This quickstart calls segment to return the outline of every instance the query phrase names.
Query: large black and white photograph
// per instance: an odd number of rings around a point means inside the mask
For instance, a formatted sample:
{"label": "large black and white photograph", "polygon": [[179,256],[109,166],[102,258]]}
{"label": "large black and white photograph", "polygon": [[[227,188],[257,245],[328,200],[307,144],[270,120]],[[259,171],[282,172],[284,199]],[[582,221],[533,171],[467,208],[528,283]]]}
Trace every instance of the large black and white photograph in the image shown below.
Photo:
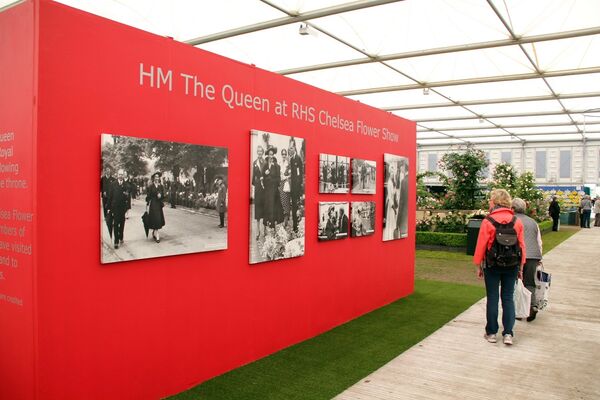
{"label": "large black and white photograph", "polygon": [[101,263],[107,263],[227,249],[228,151],[224,148],[107,134],[101,134],[101,159],[102,169],[100,181],[101,225]]}
{"label": "large black and white photograph", "polygon": [[319,193],[336,193],[345,194],[349,193],[350,178],[349,174],[350,170],[350,161],[349,157],[325,154],[320,154],[319,159]]}
{"label": "large black and white photograph", "polygon": [[250,177],[251,181],[250,222],[250,248],[249,255],[251,264],[302,256],[304,255],[305,237],[305,163],[306,156],[305,140],[301,138],[255,130],[251,130],[251,154]]}
{"label": "large black and white photograph", "polygon": [[319,212],[318,235],[319,241],[325,241],[348,238],[349,230],[349,202],[319,202]]}
{"label": "large black and white photograph", "polygon": [[408,237],[408,198],[409,160],[405,157],[389,154],[384,154],[384,204],[383,227],[383,241],[395,240]]}
{"label": "large black and white photograph", "polygon": [[351,194],[376,194],[376,161],[357,159],[352,159],[352,187]]}
{"label": "large black and white photograph", "polygon": [[351,202],[351,237],[357,237],[366,236],[374,234],[375,228],[375,212],[376,202]]}

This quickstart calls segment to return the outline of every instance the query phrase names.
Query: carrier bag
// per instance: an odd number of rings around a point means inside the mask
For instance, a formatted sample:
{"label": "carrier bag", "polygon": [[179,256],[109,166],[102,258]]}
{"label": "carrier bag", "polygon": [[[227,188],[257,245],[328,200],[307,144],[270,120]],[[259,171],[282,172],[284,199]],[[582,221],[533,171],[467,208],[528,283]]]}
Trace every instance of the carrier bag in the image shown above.
{"label": "carrier bag", "polygon": [[532,294],[524,285],[522,279],[517,279],[514,292],[515,316],[517,318],[525,318],[529,317],[530,313],[531,303],[531,298]]}
{"label": "carrier bag", "polygon": [[542,310],[548,305],[549,293],[551,282],[552,275],[544,271],[543,264],[541,261],[536,268],[536,272],[534,278],[534,282],[536,287],[534,299],[532,303],[537,306],[538,310]]}

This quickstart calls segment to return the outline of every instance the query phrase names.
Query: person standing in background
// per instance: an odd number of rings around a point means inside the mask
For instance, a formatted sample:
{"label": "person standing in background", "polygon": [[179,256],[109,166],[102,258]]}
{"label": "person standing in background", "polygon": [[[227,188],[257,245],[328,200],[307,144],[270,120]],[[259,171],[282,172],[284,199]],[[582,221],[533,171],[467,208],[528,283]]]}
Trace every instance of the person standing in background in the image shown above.
{"label": "person standing in background", "polygon": [[590,220],[592,207],[592,203],[589,195],[584,195],[580,203],[581,213],[581,225],[580,223],[581,228],[590,228]]}
{"label": "person standing in background", "polygon": [[219,213],[220,223],[217,227],[221,228],[225,227],[224,222],[225,218],[226,206],[226,200],[227,190],[222,177],[218,176],[216,179],[216,184],[218,196],[217,201],[217,208]]}
{"label": "person standing in background", "polygon": [[596,227],[600,227],[600,199],[598,196],[595,200],[593,209],[595,214],[595,221],[594,226]]}
{"label": "person standing in background", "polygon": [[558,231],[559,224],[560,210],[560,206],[559,204],[556,196],[553,196],[551,202],[549,206],[548,212],[551,217],[553,221],[552,231]]}

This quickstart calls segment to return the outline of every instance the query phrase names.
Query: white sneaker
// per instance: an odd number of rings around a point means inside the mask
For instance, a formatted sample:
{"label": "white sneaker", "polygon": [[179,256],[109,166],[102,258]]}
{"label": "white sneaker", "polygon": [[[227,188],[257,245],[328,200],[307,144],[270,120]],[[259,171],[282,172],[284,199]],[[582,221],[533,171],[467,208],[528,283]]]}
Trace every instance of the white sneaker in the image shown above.
{"label": "white sneaker", "polygon": [[497,341],[496,335],[494,334],[484,334],[484,338],[489,342],[492,343],[496,343]]}
{"label": "white sneaker", "polygon": [[506,345],[512,345],[513,343],[513,336],[509,334],[505,334],[503,339],[503,343]]}

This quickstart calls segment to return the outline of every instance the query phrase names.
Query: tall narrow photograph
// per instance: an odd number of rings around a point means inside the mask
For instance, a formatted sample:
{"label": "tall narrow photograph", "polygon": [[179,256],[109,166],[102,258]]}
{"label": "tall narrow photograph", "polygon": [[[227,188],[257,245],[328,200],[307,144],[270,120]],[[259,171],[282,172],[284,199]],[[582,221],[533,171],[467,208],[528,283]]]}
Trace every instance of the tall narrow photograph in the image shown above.
{"label": "tall narrow photograph", "polygon": [[357,159],[352,159],[352,187],[351,194],[376,194],[376,161]]}
{"label": "tall narrow photograph", "polygon": [[227,249],[228,151],[224,148],[106,134],[101,134],[101,157],[102,169],[100,181],[101,262],[106,263]]}
{"label": "tall narrow photograph", "polygon": [[327,241],[347,238],[349,233],[349,202],[319,202],[319,212],[318,235],[319,241]]}
{"label": "tall narrow photograph", "polygon": [[304,255],[305,237],[305,163],[306,156],[305,140],[301,138],[255,130],[251,130],[251,154],[250,177],[251,182],[250,205],[250,243],[249,256],[251,264],[301,256]]}
{"label": "tall narrow photograph", "polygon": [[376,202],[351,202],[351,211],[352,215],[351,222],[351,237],[357,237],[366,236],[374,234],[375,228],[375,212]]}
{"label": "tall narrow photograph", "polygon": [[320,154],[319,159],[319,193],[338,193],[345,194],[349,193],[350,178],[349,174],[350,170],[350,161],[349,157],[325,154]]}
{"label": "tall narrow photograph", "polygon": [[394,240],[404,238],[408,236],[408,198],[409,160],[405,157],[389,154],[384,154],[384,204],[383,227],[383,241]]}

